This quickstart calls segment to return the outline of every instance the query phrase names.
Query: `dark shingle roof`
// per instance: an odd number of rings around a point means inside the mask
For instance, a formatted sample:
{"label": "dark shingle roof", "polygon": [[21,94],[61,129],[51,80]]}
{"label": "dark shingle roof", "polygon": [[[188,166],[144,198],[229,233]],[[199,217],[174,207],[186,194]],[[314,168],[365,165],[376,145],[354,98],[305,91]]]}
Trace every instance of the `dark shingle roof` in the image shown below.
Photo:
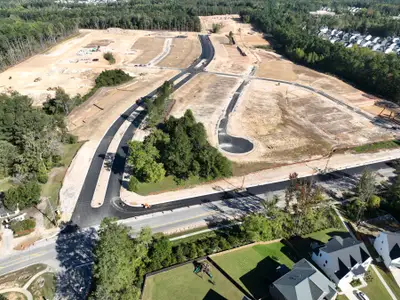
{"label": "dark shingle roof", "polygon": [[321,251],[328,253],[331,258],[329,267],[335,270],[336,276],[340,279],[344,277],[350,270],[353,267],[358,263],[362,263],[366,261],[370,256],[367,250],[365,245],[361,242],[350,237],[344,239],[338,236],[334,236],[334,237],[330,239],[326,245],[320,248],[320,252]]}
{"label": "dark shingle roof", "polygon": [[285,299],[290,300],[315,300],[324,298],[331,299],[336,294],[335,285],[330,281],[310,263],[306,259],[302,259],[294,265],[292,271],[284,275],[273,283],[274,287],[282,294]]}

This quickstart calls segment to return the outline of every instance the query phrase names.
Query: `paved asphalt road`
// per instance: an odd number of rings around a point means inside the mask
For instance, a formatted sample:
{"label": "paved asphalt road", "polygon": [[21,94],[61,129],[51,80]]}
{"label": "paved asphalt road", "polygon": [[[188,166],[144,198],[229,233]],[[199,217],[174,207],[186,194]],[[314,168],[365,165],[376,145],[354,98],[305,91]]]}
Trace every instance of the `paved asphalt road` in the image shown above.
{"label": "paved asphalt road", "polygon": [[244,87],[248,84],[248,80],[244,80],[238,88],[234,94],[225,112],[224,118],[220,121],[218,129],[218,142],[221,149],[228,152],[238,154],[242,154],[251,151],[254,147],[253,143],[248,140],[244,138],[236,137],[232,136],[227,133],[227,127],[230,113],[232,112],[242,92]]}
{"label": "paved asphalt road", "polygon": [[[115,210],[113,202],[119,200],[120,189],[128,147],[127,142],[131,140],[136,129],[138,128],[145,116],[145,112],[138,115],[132,122],[122,139],[118,148],[112,167],[112,171],[107,188],[106,197],[103,205],[98,208],[91,208],[91,202],[96,186],[98,177],[100,173],[106,153],[113,138],[124,121],[138,108],[138,104],[133,104],[130,108],[123,113],[113,124],[106,133],[99,145],[96,151],[89,169],[75,208],[72,217],[73,222],[83,227],[99,224],[104,217],[113,216],[120,218],[126,218],[132,216],[132,213],[125,212],[120,208]],[[214,49],[208,35],[200,35],[200,40],[202,47],[202,55],[190,66],[169,80],[173,82],[189,73],[190,75],[186,77],[174,86],[175,90],[179,88],[200,72],[210,63],[214,56]],[[146,96],[151,97],[157,94],[157,89]],[[198,64],[203,61],[199,67]]]}
{"label": "paved asphalt road", "polygon": [[[56,237],[38,243],[29,249],[6,257],[0,257],[0,276],[36,263],[42,263],[47,264],[59,271],[57,284],[59,297],[74,299],[84,299],[84,291],[89,290],[91,280],[91,265],[93,261],[93,248],[97,238],[96,228],[88,228],[82,229],[72,226],[63,231]],[[143,226],[150,226],[154,232],[172,232],[200,226],[205,226],[236,217],[259,210],[262,206],[260,200],[271,199],[274,194],[283,194],[285,185],[281,184],[270,185],[267,190],[256,188],[252,190],[252,194],[237,194],[233,197],[213,202],[206,202],[202,204],[139,216],[121,221],[126,225],[132,227],[134,232],[138,232]],[[344,171],[339,174],[326,175],[324,181],[319,183],[331,191],[347,190],[354,185],[363,168],[356,168]],[[394,175],[394,169],[389,167],[384,162],[368,166],[379,174],[378,179],[384,179]],[[279,207],[285,204],[282,196]]]}

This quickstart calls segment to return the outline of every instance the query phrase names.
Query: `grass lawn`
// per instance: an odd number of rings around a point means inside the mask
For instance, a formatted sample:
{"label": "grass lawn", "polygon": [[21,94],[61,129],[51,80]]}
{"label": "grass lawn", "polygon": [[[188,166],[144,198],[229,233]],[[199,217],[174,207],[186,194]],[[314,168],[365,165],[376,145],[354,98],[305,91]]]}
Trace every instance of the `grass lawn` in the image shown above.
{"label": "grass lawn", "polygon": [[203,278],[193,273],[194,268],[193,264],[188,264],[177,268],[151,276],[146,279],[146,284],[144,290],[142,300],[162,300],[167,299],[184,300],[189,299],[193,300],[210,299],[224,299],[241,300],[244,295],[226,278],[218,271],[214,267],[210,267],[215,285],[210,282],[208,277],[204,274],[202,276]]}
{"label": "grass lawn", "polygon": [[392,299],[380,280],[374,270],[370,267],[372,277],[372,281],[368,283],[368,285],[364,288],[359,289],[364,292],[371,300],[377,299],[378,300],[390,300]]}
{"label": "grass lawn", "polygon": [[13,186],[13,185],[9,177],[1,179],[0,180],[0,192],[4,192],[8,190],[9,188]]}
{"label": "grass lawn", "polygon": [[243,163],[239,163],[232,161],[232,170],[233,176],[242,176],[255,172],[271,168],[279,166],[280,165],[276,163],[264,162],[255,162]]}
{"label": "grass lawn", "polygon": [[33,297],[34,300],[49,299],[54,299],[55,293],[55,288],[56,280],[55,275],[56,274],[48,272],[50,273],[45,273],[35,279],[35,281],[29,286],[28,290],[32,293]]}
{"label": "grass lawn", "polygon": [[7,274],[0,277],[0,285],[4,289],[5,286],[10,287],[22,287],[25,283],[29,281],[29,279],[37,273],[45,269],[46,269],[46,265],[42,264],[35,264],[23,269],[10,273]]}
{"label": "grass lawn", "polygon": [[358,146],[353,148],[354,151],[358,153],[373,152],[383,149],[391,149],[395,148],[400,147],[400,141],[396,140],[392,140],[388,141],[383,141],[369,144]]}
{"label": "grass lawn", "polygon": [[[63,157],[61,163],[63,167],[57,167],[52,169],[49,174],[49,178],[46,184],[43,184],[42,187],[41,196],[48,197],[49,200],[54,209],[56,209],[59,203],[59,192],[62,186],[62,183],[67,170],[75,155],[80,148],[83,144],[83,142],[72,144],[67,144],[63,145]],[[51,216],[52,216],[51,208],[48,205],[45,212]],[[45,219],[47,227],[51,226],[51,223]]]}
{"label": "grass lawn", "polygon": [[310,254],[312,250],[311,246],[310,246],[312,242],[324,243],[328,242],[329,239],[334,236],[337,235],[344,237],[348,237],[350,236],[345,228],[336,229],[338,228],[330,228],[315,232],[299,237],[294,237],[289,240],[290,244],[294,247],[296,251],[300,256],[310,260]]}
{"label": "grass lawn", "polygon": [[173,176],[168,176],[159,182],[155,183],[139,183],[138,186],[136,193],[145,196],[154,193],[158,193],[158,192],[174,190],[186,188],[205,182],[205,180],[198,177],[191,177],[187,180],[181,183],[182,184],[177,184]]}
{"label": "grass lawn", "polygon": [[337,295],[336,300],[348,300],[348,298],[344,295]]}
{"label": "grass lawn", "polygon": [[387,269],[380,265],[376,265],[376,268],[383,278],[392,291],[396,296],[397,299],[400,299],[400,288],[394,278],[391,272]]}
{"label": "grass lawn", "polygon": [[293,266],[293,262],[287,255],[292,250],[280,242],[264,245],[256,245],[221,255],[212,256],[212,259],[238,283],[251,293],[255,298],[259,298],[267,296],[269,283],[271,283],[280,277],[275,271],[280,264],[284,264],[290,268]]}

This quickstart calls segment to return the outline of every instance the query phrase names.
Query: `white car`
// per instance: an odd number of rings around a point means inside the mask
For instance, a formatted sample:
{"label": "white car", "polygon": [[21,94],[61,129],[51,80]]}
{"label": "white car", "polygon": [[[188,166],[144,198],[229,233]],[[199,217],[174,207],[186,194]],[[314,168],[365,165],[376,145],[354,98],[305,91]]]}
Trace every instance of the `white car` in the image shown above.
{"label": "white car", "polygon": [[356,295],[358,299],[363,300],[369,300],[368,296],[364,295],[366,294],[362,292],[357,290],[354,290],[354,294]]}

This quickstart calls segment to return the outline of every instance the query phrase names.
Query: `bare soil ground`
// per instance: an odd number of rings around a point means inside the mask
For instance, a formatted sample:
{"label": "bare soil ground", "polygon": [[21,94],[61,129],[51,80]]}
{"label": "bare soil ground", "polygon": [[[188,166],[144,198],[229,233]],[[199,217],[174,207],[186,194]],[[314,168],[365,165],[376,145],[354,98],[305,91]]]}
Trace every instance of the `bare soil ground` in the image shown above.
{"label": "bare soil ground", "polygon": [[[15,90],[23,94],[30,96],[34,99],[34,105],[39,105],[47,99],[48,95],[53,95],[54,91],[48,89],[59,86],[71,95],[87,93],[93,86],[95,77],[104,70],[118,68],[132,72],[136,70],[129,70],[129,64],[140,55],[142,60],[141,50],[136,51],[131,49],[137,40],[143,37],[142,48],[155,49],[151,52],[156,56],[162,50],[164,38],[157,33],[152,33],[147,31],[125,30],[111,28],[107,30],[81,30],[79,35],[55,46],[46,52],[32,57],[0,74],[0,93]],[[112,65],[102,57],[105,52],[112,52],[117,62]],[[161,44],[159,48],[155,43]],[[99,46],[99,51],[94,51]]]}
{"label": "bare soil ground", "polygon": [[68,127],[71,132],[79,137],[80,140],[88,140],[96,138],[101,138],[109,126],[114,122],[116,118],[130,106],[140,97],[161,85],[164,81],[174,76],[179,71],[171,70],[164,70],[146,69],[142,71],[146,71],[145,75],[139,76],[132,82],[119,87],[105,88],[100,89],[94,96],[71,112],[68,118]]}
{"label": "bare soil ground", "polygon": [[192,34],[187,36],[186,38],[174,38],[171,46],[171,50],[168,56],[163,59],[158,65],[164,67],[171,67],[184,68],[189,66],[194,60],[200,56],[201,52],[201,46],[197,35]]}
{"label": "bare soil ground", "polygon": [[272,83],[260,80],[252,80],[240,99],[235,110],[231,115],[229,123],[228,132],[233,135],[249,138],[255,145],[255,149],[247,155],[238,156],[228,155],[232,160],[239,161],[293,162],[327,155],[333,146],[342,147],[357,145],[392,138],[385,131],[371,124],[368,120],[349,110],[325,98],[306,90],[290,85]]}
{"label": "bare soil ground", "polygon": [[146,64],[156,57],[160,52],[162,52],[165,40],[165,38],[159,37],[141,37],[136,41],[131,50],[136,51],[138,52],[138,56],[133,60],[132,59],[132,63],[137,64]]}
{"label": "bare soil ground", "polygon": [[[214,61],[208,68],[209,71],[222,72],[227,72],[237,74],[244,74],[246,71],[251,69],[251,65],[256,63],[259,61],[258,56],[254,54],[255,46],[264,46],[269,45],[269,42],[265,39],[263,34],[254,29],[250,24],[240,23],[240,15],[219,15],[215,16],[208,16],[200,17],[203,33],[211,30],[213,24],[222,24],[222,27],[218,34],[212,34],[212,40],[217,53]],[[227,36],[231,31],[232,32],[236,45],[230,45]],[[239,47],[248,55],[244,58],[236,48]]]}
{"label": "bare soil ground", "polygon": [[375,115],[376,115],[376,109],[371,108],[378,99],[361,91],[346,83],[332,76],[317,72],[301,65],[297,65],[286,59],[274,53],[258,49],[255,52],[261,61],[258,65],[255,76],[269,78],[284,80],[299,83],[310,86],[323,91],[352,106],[360,108]]}
{"label": "bare soil ground", "polygon": [[222,35],[212,35],[211,38],[215,51],[215,56],[213,61],[206,67],[207,71],[237,74],[247,74],[251,71],[252,67],[253,61],[250,56],[242,56],[235,45],[229,45],[229,40],[226,36]]}
{"label": "bare soil ground", "polygon": [[202,73],[197,75],[190,81],[173,94],[175,102],[170,114],[176,117],[181,117],[188,108],[192,110],[197,121],[202,122],[206,128],[210,143],[216,147],[218,144],[216,133],[216,128],[219,119],[226,109],[231,97],[237,88],[240,82],[237,78],[218,76],[211,74]]}

